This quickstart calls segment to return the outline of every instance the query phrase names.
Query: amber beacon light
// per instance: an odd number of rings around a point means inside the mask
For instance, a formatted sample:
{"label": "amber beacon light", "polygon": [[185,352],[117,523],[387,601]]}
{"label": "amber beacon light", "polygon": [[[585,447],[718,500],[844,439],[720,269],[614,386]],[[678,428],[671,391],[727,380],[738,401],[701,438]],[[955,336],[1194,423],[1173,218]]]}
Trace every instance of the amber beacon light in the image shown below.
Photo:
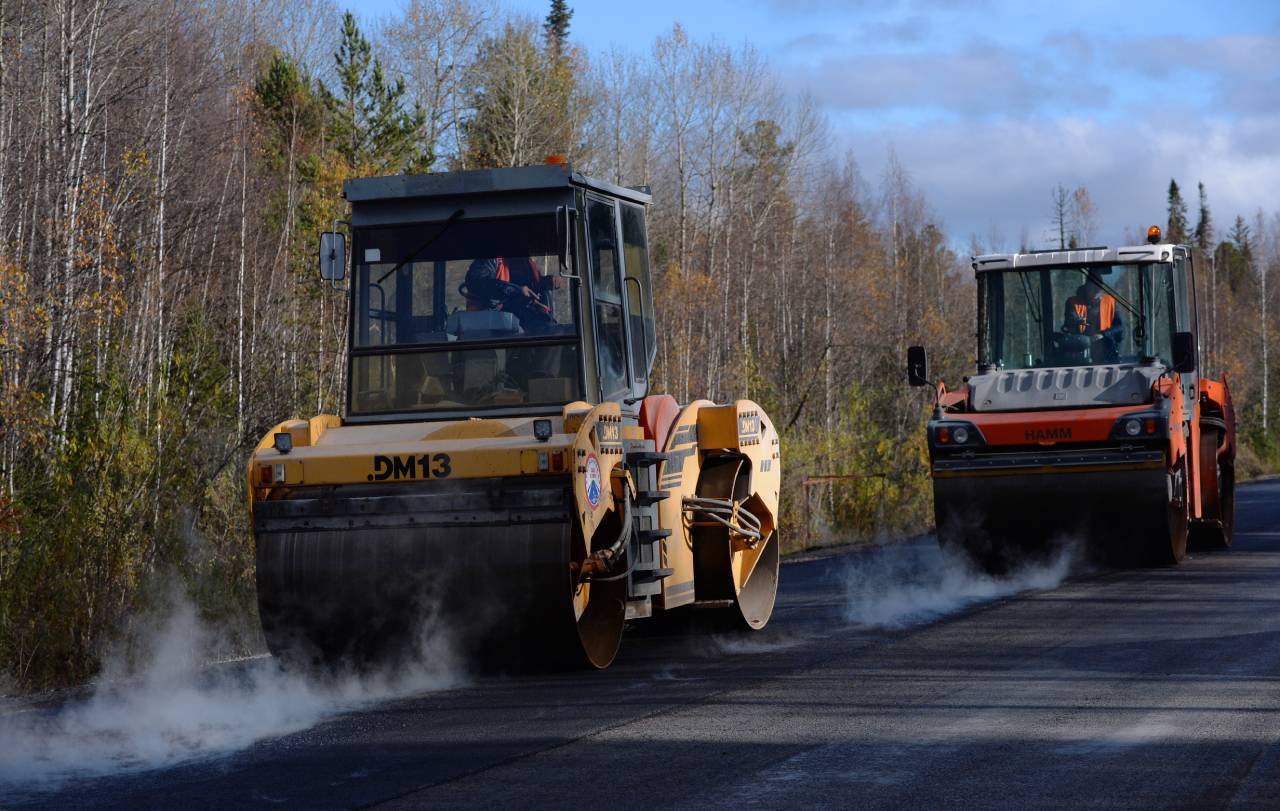
{"label": "amber beacon light", "polygon": [[1152,244],[1156,244],[1160,242],[1162,235],[1161,228],[1157,225],[1151,225],[1147,232],[1147,241]]}

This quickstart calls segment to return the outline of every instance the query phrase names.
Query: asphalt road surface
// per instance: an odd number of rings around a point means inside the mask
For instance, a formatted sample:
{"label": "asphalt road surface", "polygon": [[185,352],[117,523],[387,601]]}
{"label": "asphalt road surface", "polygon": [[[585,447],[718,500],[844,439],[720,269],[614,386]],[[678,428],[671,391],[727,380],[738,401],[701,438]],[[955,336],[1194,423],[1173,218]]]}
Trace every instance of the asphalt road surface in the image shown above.
{"label": "asphalt road surface", "polygon": [[53,792],[0,788],[0,805],[35,803],[52,806],[378,808],[602,805],[620,807],[726,807],[730,806],[1280,808],[1280,481],[1243,486],[1239,495],[1236,547],[1227,552],[1195,552],[1178,568],[1076,574],[1052,588],[1016,589],[1056,582],[1052,571],[1006,587],[968,580],[947,568],[931,545],[921,544],[786,563],[778,609],[767,631],[748,637],[628,636],[617,664],[604,673],[474,678],[464,687],[385,700],[325,717],[305,730],[259,740],[245,748],[165,768],[64,782]]}

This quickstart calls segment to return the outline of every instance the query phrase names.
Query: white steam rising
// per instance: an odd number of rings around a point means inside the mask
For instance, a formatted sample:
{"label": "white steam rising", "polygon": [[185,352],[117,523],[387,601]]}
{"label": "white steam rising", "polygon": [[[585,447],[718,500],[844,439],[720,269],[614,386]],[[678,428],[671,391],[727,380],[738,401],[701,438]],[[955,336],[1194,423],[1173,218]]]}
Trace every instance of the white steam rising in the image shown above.
{"label": "white steam rising", "polygon": [[962,554],[929,544],[883,548],[879,553],[854,560],[843,574],[847,600],[845,610],[847,620],[865,626],[881,628],[901,628],[924,623],[974,604],[1012,595],[1023,591],[1056,587],[1069,575],[1077,557],[1075,545],[1065,545],[1046,561],[1025,564],[998,578],[978,571]]}
{"label": "white steam rising", "polygon": [[771,653],[795,647],[808,641],[805,637],[784,635],[766,632],[756,632],[749,635],[742,633],[734,635],[719,635],[711,637],[709,641],[714,656]]}
{"label": "white steam rising", "polygon": [[418,662],[390,673],[313,677],[284,671],[268,656],[209,668],[204,656],[216,635],[183,600],[149,641],[145,667],[129,673],[118,659],[110,660],[89,698],[52,711],[34,710],[0,713],[0,795],[12,790],[54,788],[66,779],[155,768],[242,749],[259,740],[308,728],[327,716],[376,700],[457,686],[462,680],[452,646],[445,635],[423,632]]}

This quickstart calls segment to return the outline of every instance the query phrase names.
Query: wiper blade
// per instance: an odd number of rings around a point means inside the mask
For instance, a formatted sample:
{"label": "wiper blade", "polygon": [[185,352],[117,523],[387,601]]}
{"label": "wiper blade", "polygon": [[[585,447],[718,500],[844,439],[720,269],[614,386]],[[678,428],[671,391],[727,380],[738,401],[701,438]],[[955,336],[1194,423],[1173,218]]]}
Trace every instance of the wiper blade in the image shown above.
{"label": "wiper blade", "polygon": [[1034,321],[1038,324],[1042,324],[1042,317],[1037,307],[1028,276],[1027,272],[1019,272],[1018,275],[1021,281],[1025,296]]}
{"label": "wiper blade", "polygon": [[1136,336],[1145,336],[1145,317],[1142,311],[1136,307],[1112,287],[1102,280],[1100,276],[1095,275],[1091,277],[1088,271],[1082,268],[1075,268],[1085,276],[1086,281],[1092,279],[1105,292],[1111,296],[1135,316],[1138,322]]}
{"label": "wiper blade", "polygon": [[438,239],[458,219],[465,213],[461,208],[454,211],[434,234],[422,244],[412,251],[377,280],[375,284],[380,285],[388,277],[399,270],[412,261]]}

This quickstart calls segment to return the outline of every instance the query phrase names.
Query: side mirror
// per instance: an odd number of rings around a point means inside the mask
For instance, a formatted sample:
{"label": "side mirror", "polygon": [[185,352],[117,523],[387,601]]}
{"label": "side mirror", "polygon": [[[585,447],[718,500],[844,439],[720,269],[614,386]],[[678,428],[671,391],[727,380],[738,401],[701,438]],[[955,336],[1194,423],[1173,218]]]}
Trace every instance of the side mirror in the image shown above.
{"label": "side mirror", "polygon": [[345,278],[346,256],[345,235],[340,232],[323,232],[320,236],[319,260],[321,280],[337,282]]}
{"label": "side mirror", "polygon": [[910,346],[907,352],[907,374],[910,385],[915,387],[931,385],[928,369],[927,354],[923,346]]}
{"label": "side mirror", "polygon": [[1194,371],[1196,367],[1196,345],[1195,336],[1189,332],[1176,332],[1173,337],[1173,369],[1181,374]]}

